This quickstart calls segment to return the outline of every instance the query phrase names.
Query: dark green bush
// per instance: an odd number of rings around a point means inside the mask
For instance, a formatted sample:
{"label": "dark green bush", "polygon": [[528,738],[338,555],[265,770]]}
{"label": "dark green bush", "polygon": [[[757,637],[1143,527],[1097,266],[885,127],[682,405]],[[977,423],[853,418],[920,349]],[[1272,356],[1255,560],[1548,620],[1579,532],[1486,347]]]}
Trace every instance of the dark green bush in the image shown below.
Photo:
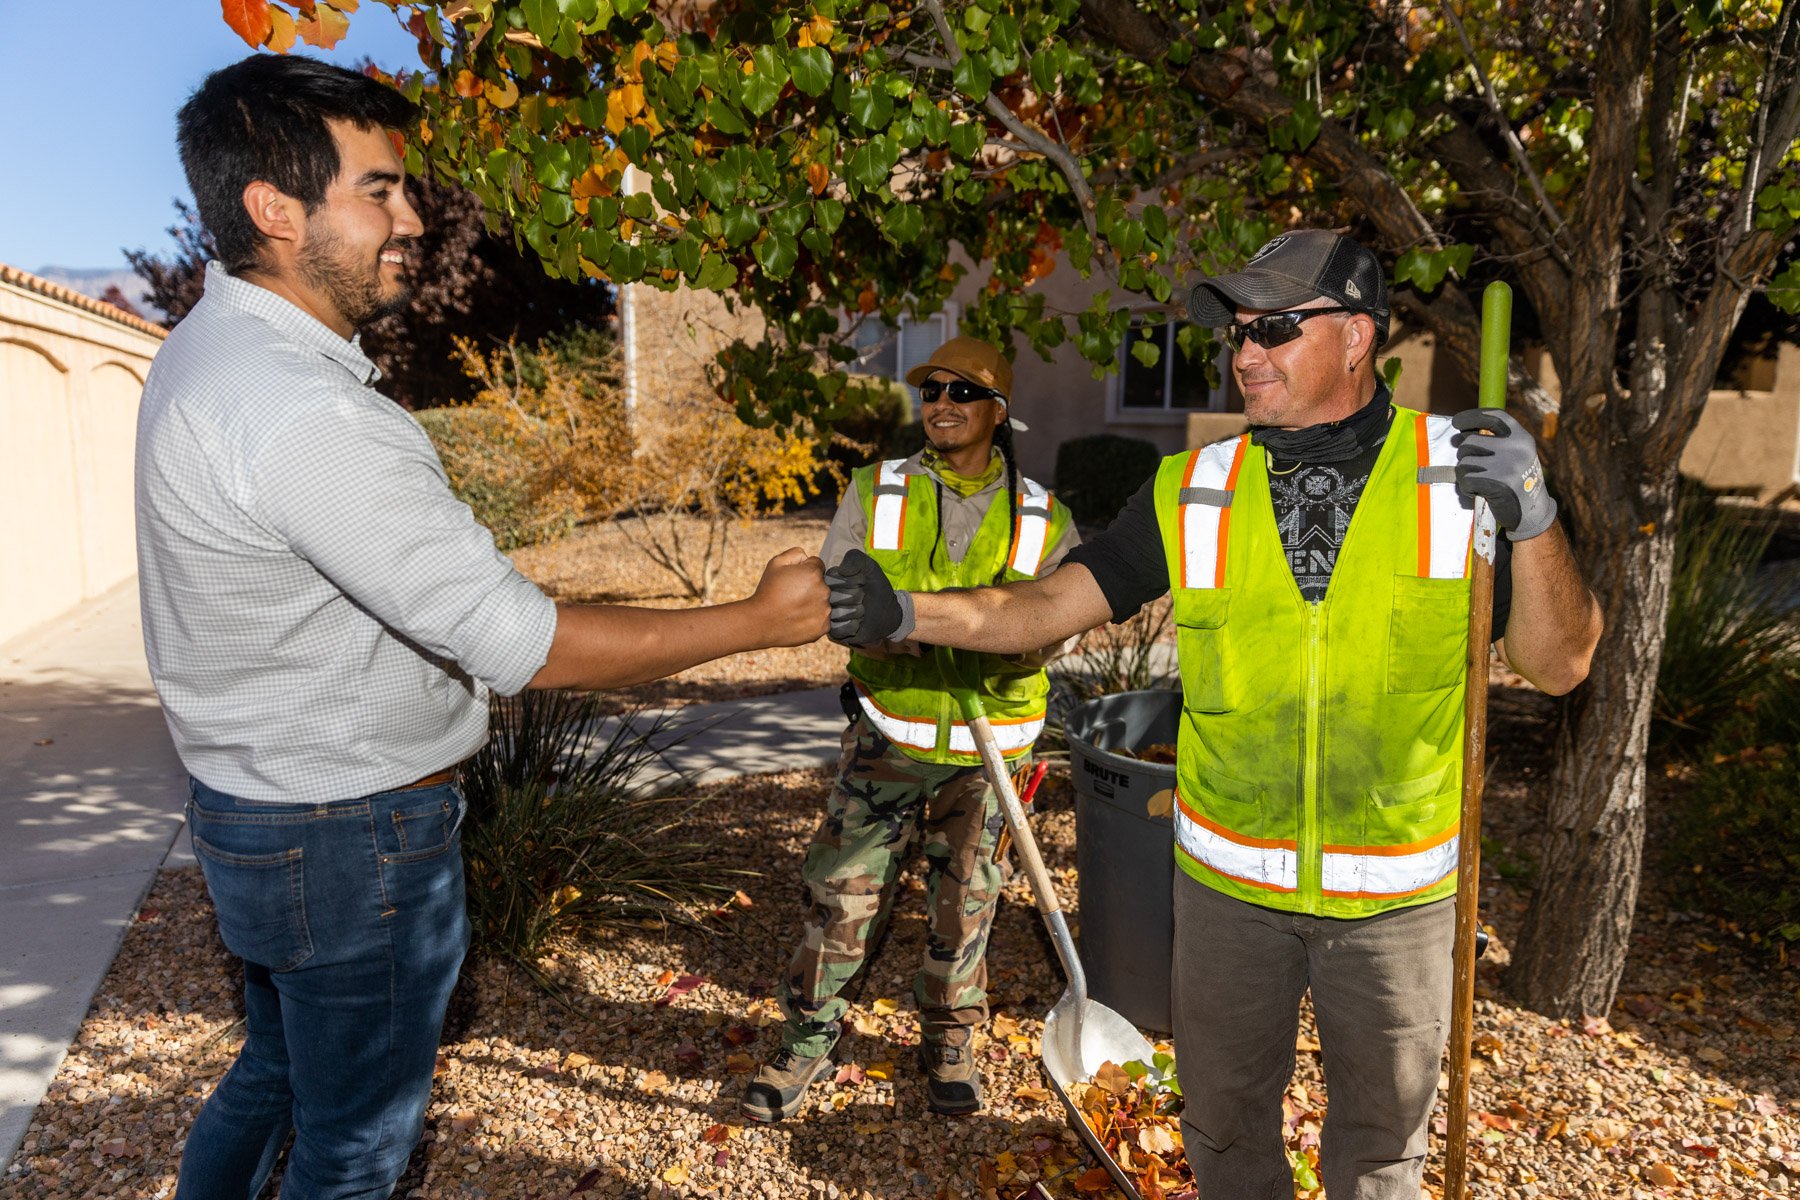
{"label": "dark green bush", "polygon": [[1743,699],[1738,710],[1706,748],[1695,785],[1675,819],[1667,855],[1668,866],[1696,906],[1736,922],[1746,933],[1800,943],[1800,755],[1796,754],[1800,730],[1800,671],[1789,668],[1775,681],[1764,680],[1762,692]]}
{"label": "dark green bush", "polygon": [[1163,455],[1147,440],[1110,434],[1097,434],[1062,442],[1057,454],[1053,489],[1057,499],[1066,505],[1078,523],[1093,524],[1109,522],[1144,483],[1154,475]]}
{"label": "dark green bush", "polygon": [[657,773],[659,754],[671,741],[661,724],[632,713],[608,723],[593,695],[529,690],[516,699],[494,701],[488,745],[464,766],[461,779],[469,807],[462,834],[475,948],[518,962],[531,972],[548,938],[646,918],[688,923],[688,904],[733,891],[732,872],[721,865],[715,847],[682,838],[681,825],[692,801],[639,796],[633,788]]}
{"label": "dark green bush", "polygon": [[560,538],[573,529],[578,512],[561,493],[541,494],[535,482],[541,473],[542,441],[521,434],[517,420],[488,408],[457,406],[421,410],[413,414],[436,446],[454,493],[471,508],[477,521],[494,533],[497,546],[504,551]]}
{"label": "dark green bush", "polygon": [[1690,755],[1708,744],[1741,701],[1775,686],[1800,660],[1800,632],[1779,595],[1757,577],[1757,569],[1769,545],[1774,528],[1763,514],[1719,505],[1713,493],[1689,484],[1682,492],[1669,606],[1652,716],[1651,743],[1662,755]]}
{"label": "dark green bush", "polygon": [[903,384],[880,377],[852,376],[846,387],[846,399],[853,407],[850,414],[834,422],[829,457],[845,471],[890,457],[902,457],[915,451],[922,441],[898,455],[889,452],[900,429],[906,425],[911,414],[911,393]]}

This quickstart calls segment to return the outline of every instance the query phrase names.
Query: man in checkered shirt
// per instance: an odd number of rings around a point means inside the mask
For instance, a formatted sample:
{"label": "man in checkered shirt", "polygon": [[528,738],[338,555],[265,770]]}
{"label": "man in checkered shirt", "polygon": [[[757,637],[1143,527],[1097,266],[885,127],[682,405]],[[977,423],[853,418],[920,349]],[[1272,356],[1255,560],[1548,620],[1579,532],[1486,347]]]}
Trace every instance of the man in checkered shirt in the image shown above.
{"label": "man in checkered shirt", "polygon": [[413,104],[380,82],[303,57],[255,55],[211,75],[180,112],[178,137],[187,176],[221,259],[208,265],[205,294],[159,353],[144,392],[138,431],[137,522],[146,655],[179,753],[193,778],[188,820],[226,946],[245,960],[246,1044],[187,1137],[177,1195],[182,1200],[255,1197],[292,1130],[284,1197],[387,1197],[421,1132],[445,1008],[468,942],[458,830],[464,806],[452,770],[486,741],[489,694],[536,688],[609,688],[651,680],[728,653],[814,641],[828,620],[820,561],[795,548],[774,558],[751,598],[691,611],[555,604],[521,576],[451,491],[431,443],[410,416],[374,389],[380,374],[357,346],[356,328],[404,303],[407,245],[421,233],[391,132],[417,120]]}

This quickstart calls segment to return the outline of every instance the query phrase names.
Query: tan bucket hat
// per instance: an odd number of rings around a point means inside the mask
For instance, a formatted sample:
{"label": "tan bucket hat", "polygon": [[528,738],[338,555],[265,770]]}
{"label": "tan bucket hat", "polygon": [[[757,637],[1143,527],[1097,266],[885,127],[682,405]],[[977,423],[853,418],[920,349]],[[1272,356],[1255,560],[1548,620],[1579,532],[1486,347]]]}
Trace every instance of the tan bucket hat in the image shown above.
{"label": "tan bucket hat", "polygon": [[1011,424],[1015,430],[1024,431],[1028,427],[1011,414],[1012,364],[991,344],[970,336],[958,336],[941,344],[926,361],[915,366],[906,373],[905,381],[916,389],[933,372],[944,371],[1000,393]]}

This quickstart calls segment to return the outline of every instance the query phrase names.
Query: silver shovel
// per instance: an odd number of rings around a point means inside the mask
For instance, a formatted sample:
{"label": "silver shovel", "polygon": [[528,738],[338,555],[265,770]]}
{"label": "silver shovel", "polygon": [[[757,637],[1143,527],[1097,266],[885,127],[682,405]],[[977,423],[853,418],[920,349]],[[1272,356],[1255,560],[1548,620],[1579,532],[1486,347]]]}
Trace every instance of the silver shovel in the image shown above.
{"label": "silver shovel", "polygon": [[1021,864],[1068,980],[1067,988],[1045,1018],[1041,1059],[1054,1089],[1065,1108],[1068,1122],[1130,1200],[1140,1200],[1139,1193],[1088,1125],[1068,1092],[1076,1082],[1090,1082],[1106,1061],[1120,1066],[1133,1060],[1149,1066],[1155,1053],[1149,1041],[1121,1014],[1089,998],[1086,977],[1053,886],[976,689],[962,683],[953,654],[940,648],[940,663],[947,686],[963,710],[991,785],[996,791]]}

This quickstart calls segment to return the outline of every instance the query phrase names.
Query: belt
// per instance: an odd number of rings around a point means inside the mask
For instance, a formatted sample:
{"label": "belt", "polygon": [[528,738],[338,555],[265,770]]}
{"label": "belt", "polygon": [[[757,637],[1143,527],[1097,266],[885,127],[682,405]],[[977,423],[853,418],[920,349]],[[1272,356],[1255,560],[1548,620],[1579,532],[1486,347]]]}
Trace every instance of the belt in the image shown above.
{"label": "belt", "polygon": [[451,767],[426,776],[410,783],[386,790],[392,792],[419,790],[440,786],[453,782],[457,775],[457,767]]}

